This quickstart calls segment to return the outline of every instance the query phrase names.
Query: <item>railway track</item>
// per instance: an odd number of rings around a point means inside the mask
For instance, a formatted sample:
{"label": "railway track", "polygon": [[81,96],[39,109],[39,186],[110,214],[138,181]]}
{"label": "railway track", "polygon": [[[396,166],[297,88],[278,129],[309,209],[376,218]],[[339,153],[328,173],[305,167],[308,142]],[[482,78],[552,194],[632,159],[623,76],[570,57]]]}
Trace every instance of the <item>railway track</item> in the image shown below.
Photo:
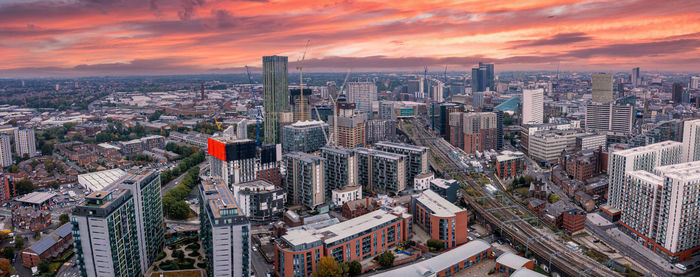
{"label": "railway track", "polygon": [[[545,260],[551,261],[551,265],[566,276],[621,276],[616,272],[611,270],[587,256],[577,251],[573,251],[561,241],[556,240],[556,235],[552,232],[544,232],[523,221],[523,219],[500,201],[490,196],[481,185],[476,183],[471,177],[466,174],[466,169],[448,152],[454,148],[445,141],[428,132],[424,126],[416,120],[410,120],[411,126],[415,132],[405,130],[401,123],[399,127],[417,144],[429,147],[434,155],[444,164],[449,166],[447,170],[431,156],[431,165],[446,176],[462,181],[479,194],[479,199],[483,199],[484,204],[480,203],[475,199],[463,191],[463,199],[490,223],[501,228],[503,232],[507,234],[523,245],[527,245],[534,254]],[[531,212],[518,205],[516,208],[521,214],[532,215]],[[492,208],[499,208],[497,210],[486,211],[486,205]]]}

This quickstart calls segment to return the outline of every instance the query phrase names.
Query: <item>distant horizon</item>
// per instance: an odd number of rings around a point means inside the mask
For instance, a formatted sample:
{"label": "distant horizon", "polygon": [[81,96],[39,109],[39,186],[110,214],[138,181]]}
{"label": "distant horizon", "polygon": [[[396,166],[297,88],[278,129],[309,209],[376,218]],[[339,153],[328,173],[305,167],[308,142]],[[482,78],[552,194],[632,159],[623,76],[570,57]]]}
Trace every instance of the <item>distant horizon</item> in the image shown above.
{"label": "distant horizon", "polygon": [[261,66],[261,56],[287,55],[291,64],[301,58],[309,41],[304,66],[307,71],[423,71],[424,66],[466,70],[480,61],[497,64],[497,71],[526,70],[597,71],[625,71],[635,67],[671,72],[697,71],[700,62],[700,7],[695,0],[636,0],[626,1],[552,0],[530,1],[513,0],[493,1],[451,1],[447,0],[383,2],[379,3],[368,0],[345,1],[255,0],[125,0],[111,1],[77,0],[58,1],[44,0],[1,0],[0,5],[0,57],[0,78],[17,77],[56,77],[191,74],[240,71],[246,65]]}
{"label": "distant horizon", "polygon": [[[108,74],[81,75],[31,76],[23,76],[19,75],[11,76],[3,76],[3,72],[0,71],[0,80],[29,80],[36,79],[43,80],[54,79],[58,80],[100,78],[136,78],[165,77],[174,76],[178,77],[193,76],[211,76],[240,75],[245,77],[246,73],[245,68],[237,69],[242,72],[204,72],[182,73],[164,73],[160,74],[156,73],[151,74],[147,73],[139,74],[116,74],[112,75]],[[373,71],[350,71],[351,78],[353,74],[414,74],[423,75],[423,69],[418,70],[395,70]],[[630,74],[632,67],[627,70],[592,70],[582,71],[560,70],[558,74],[569,74],[574,73],[583,74],[610,73],[614,75],[619,74]],[[646,71],[642,69],[639,71],[643,74],[667,74],[696,76],[700,76],[700,71],[654,71],[650,70]],[[496,75],[504,73],[551,73],[556,74],[557,70],[496,70]],[[304,70],[303,74],[345,74],[349,71],[308,71]],[[447,70],[448,75],[457,73],[464,74],[470,74],[471,69],[467,70]],[[436,70],[428,70],[428,75],[442,75],[445,71],[440,71],[438,67],[435,67]],[[258,75],[263,74],[261,68],[250,67],[251,74]],[[295,69],[292,71],[288,71],[288,75],[298,75],[299,71]],[[294,84],[294,79],[289,81]],[[289,68],[295,68],[290,65]]]}

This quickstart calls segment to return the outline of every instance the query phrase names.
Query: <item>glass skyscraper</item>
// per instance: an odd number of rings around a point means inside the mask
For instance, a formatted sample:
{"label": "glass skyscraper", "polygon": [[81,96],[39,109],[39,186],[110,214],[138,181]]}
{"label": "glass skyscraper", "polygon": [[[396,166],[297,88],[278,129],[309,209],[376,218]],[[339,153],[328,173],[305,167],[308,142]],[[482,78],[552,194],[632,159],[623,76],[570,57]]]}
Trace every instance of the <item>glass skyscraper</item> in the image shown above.
{"label": "glass skyscraper", "polygon": [[289,96],[287,76],[288,72],[288,58],[285,56],[263,56],[263,63],[264,109],[265,114],[264,123],[264,143],[278,144],[280,140],[280,131],[279,126],[281,113],[289,112]]}

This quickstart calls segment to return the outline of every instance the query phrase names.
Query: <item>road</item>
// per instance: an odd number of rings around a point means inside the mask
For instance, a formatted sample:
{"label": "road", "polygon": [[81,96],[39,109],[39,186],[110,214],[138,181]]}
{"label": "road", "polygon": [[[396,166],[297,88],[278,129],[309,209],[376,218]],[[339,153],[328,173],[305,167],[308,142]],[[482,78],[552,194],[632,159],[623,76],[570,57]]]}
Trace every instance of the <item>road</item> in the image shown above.
{"label": "road", "polygon": [[255,276],[266,276],[266,273],[271,272],[273,272],[274,269],[272,264],[268,264],[264,258],[263,258],[259,248],[256,247],[258,251],[254,251],[250,250],[253,252],[251,261],[253,268],[255,272]]}
{"label": "road", "polygon": [[[169,190],[173,188],[182,181],[187,172],[185,172],[176,178],[167,183],[165,186],[162,186],[161,191],[162,195],[166,195],[164,194]],[[207,160],[206,160],[201,163],[197,165],[200,169],[200,173],[201,173],[209,169],[209,164]]]}
{"label": "road", "polygon": [[64,277],[76,277],[80,276],[79,270],[79,266],[72,266],[76,263],[75,256],[74,254],[73,256],[68,262],[72,265],[68,266],[62,265],[58,270],[55,276]]}

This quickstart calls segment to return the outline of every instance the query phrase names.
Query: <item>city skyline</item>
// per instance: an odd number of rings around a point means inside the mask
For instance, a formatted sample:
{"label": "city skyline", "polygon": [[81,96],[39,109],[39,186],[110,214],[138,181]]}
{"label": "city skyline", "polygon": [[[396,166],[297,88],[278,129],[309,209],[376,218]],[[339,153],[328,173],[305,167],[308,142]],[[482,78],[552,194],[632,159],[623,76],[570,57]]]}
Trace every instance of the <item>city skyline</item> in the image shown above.
{"label": "city skyline", "polygon": [[496,4],[482,1],[461,2],[437,1],[426,3],[377,3],[365,2],[312,3],[295,1],[139,0],[101,1],[76,0],[68,1],[32,1],[0,0],[0,33],[5,39],[0,45],[4,61],[0,67],[0,78],[25,77],[56,77],[225,73],[243,73],[245,64],[261,70],[260,57],[270,55],[289,56],[291,67],[302,53],[305,40],[312,40],[303,70],[310,72],[379,71],[421,71],[425,65],[438,71],[446,65],[451,70],[466,71],[479,62],[495,63],[499,71],[519,70],[580,71],[628,71],[639,66],[645,71],[693,71],[700,62],[700,19],[700,6],[692,1],[589,1],[557,0],[529,2],[503,1]]}

